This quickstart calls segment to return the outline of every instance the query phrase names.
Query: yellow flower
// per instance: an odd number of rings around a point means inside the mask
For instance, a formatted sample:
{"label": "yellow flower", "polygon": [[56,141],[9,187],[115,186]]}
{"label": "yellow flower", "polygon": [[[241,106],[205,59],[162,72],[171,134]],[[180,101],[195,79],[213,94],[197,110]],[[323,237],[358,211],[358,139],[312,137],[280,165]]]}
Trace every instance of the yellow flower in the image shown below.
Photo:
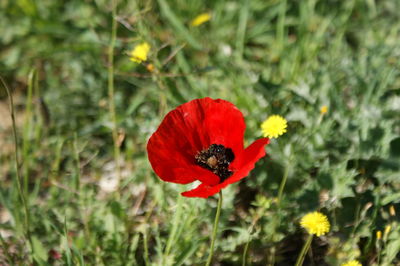
{"label": "yellow flower", "polygon": [[263,132],[264,137],[272,138],[276,138],[286,132],[287,125],[287,121],[282,117],[278,115],[272,115],[261,124],[262,134]]}
{"label": "yellow flower", "polygon": [[130,56],[130,60],[137,63],[140,63],[147,60],[148,54],[150,50],[151,47],[150,46],[147,42],[143,42],[143,43],[136,45],[132,51],[131,50],[129,54]]}
{"label": "yellow flower", "polygon": [[384,236],[387,237],[388,233],[389,234],[391,230],[391,225],[387,225],[385,228],[384,232]]}
{"label": "yellow flower", "polygon": [[325,105],[320,108],[320,112],[322,115],[327,113],[328,111],[328,107]]}
{"label": "yellow flower", "polygon": [[345,263],[341,264],[341,266],[362,266],[362,265],[359,261],[355,260],[350,260],[352,261],[349,261]]}
{"label": "yellow flower", "polygon": [[330,229],[330,224],[327,217],[323,214],[319,212],[314,212],[306,214],[302,219],[301,218],[300,224],[302,227],[306,229],[309,234],[314,234],[318,236],[325,235]]}
{"label": "yellow flower", "polygon": [[380,240],[382,237],[382,233],[380,230],[376,232],[376,236],[377,240]]}
{"label": "yellow flower", "polygon": [[147,63],[146,68],[149,72],[153,72],[155,68],[153,64],[148,64]]}
{"label": "yellow flower", "polygon": [[190,24],[191,26],[195,26],[195,27],[200,25],[210,20],[211,19],[211,15],[208,13],[203,13],[199,15],[192,20]]}
{"label": "yellow flower", "polygon": [[389,212],[391,216],[396,216],[396,214],[395,209],[393,205],[391,205],[389,209]]}

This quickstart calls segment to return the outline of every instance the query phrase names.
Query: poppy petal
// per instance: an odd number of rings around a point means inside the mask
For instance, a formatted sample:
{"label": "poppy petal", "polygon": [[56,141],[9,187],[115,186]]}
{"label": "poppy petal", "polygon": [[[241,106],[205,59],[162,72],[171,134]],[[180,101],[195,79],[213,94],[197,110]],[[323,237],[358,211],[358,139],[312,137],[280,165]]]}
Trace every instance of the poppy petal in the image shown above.
{"label": "poppy petal", "polygon": [[206,198],[215,194],[230,184],[234,183],[247,176],[254,167],[256,162],[265,155],[265,151],[264,147],[269,143],[269,138],[263,138],[255,141],[247,148],[243,152],[240,156],[235,163],[238,168],[234,175],[227,179],[223,182],[214,186],[202,183],[194,189],[189,191],[183,192],[182,195],[186,197],[197,197]]}
{"label": "poppy petal", "polygon": [[236,182],[248,175],[250,171],[254,168],[255,164],[260,158],[264,157],[266,153],[264,147],[269,144],[270,140],[267,138],[258,139],[245,149],[243,153],[237,158],[237,161],[235,161],[231,164],[232,169],[237,169],[234,174],[234,175],[224,181],[230,184]]}
{"label": "poppy petal", "polygon": [[187,184],[198,180],[205,184],[212,185],[218,184],[220,179],[213,173],[199,166],[194,163],[194,157],[191,162],[186,156],[182,156],[182,154],[174,150],[169,149],[159,142],[160,139],[153,135],[150,139],[147,146],[149,160],[156,174],[164,181],[182,184]]}
{"label": "poppy petal", "polygon": [[231,103],[220,99],[218,99],[213,102],[214,103],[209,105],[206,111],[205,119],[203,124],[205,133],[209,135],[210,141],[209,145],[205,147],[203,148],[208,148],[208,146],[212,144],[219,144],[223,145],[227,148],[231,148],[236,155],[242,152],[244,148],[243,145],[244,134],[246,126],[243,115],[239,109]]}
{"label": "poppy petal", "polygon": [[217,193],[222,189],[221,184],[214,186],[210,186],[203,183],[197,187],[191,190],[181,193],[182,196],[187,197],[194,197],[207,198]]}
{"label": "poppy petal", "polygon": [[186,184],[198,180],[208,185],[214,185],[219,183],[219,177],[211,172],[196,165],[194,161],[195,155],[202,150],[207,148],[212,144],[221,144],[233,150],[235,154],[239,154],[243,152],[243,139],[245,127],[245,123],[242,113],[231,103],[220,99],[214,100],[210,98],[205,98],[193,100],[180,106],[168,113],[156,131],[149,140],[147,147],[149,160],[155,172],[162,180],[175,183]]}

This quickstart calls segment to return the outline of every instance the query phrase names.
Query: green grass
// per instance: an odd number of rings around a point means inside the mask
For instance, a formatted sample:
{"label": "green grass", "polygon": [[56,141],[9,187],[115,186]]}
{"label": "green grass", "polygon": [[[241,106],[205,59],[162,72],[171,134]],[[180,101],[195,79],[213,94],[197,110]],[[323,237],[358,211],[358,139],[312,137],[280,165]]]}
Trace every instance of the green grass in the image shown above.
{"label": "green grass", "polygon": [[[0,73],[12,90],[16,115],[21,193],[18,188],[13,134],[7,96],[2,86],[0,93],[0,264],[27,265],[32,262],[37,265],[204,265],[207,259],[218,196],[206,200],[183,198],[179,194],[191,187],[161,182],[150,168],[145,148],[147,141],[168,111],[189,100],[206,96],[230,100],[244,113],[247,126],[245,139],[246,145],[261,136],[260,123],[271,114],[283,115],[289,122],[288,132],[267,146],[268,156],[261,160],[248,177],[224,190],[224,198],[214,256],[215,265],[242,265],[243,253],[247,249],[246,265],[293,265],[308,235],[299,226],[299,219],[308,212],[318,210],[326,214],[332,225],[330,234],[313,240],[311,253],[305,258],[305,265],[338,265],[350,259],[357,259],[365,265],[398,265],[400,261],[400,87],[399,55],[400,51],[400,2],[393,0],[316,0],[294,1],[285,0],[195,1],[173,0],[127,1],[117,0],[117,32],[111,73],[108,54],[111,46],[112,18],[111,1],[2,0],[0,4]],[[152,45],[149,61],[157,69],[151,73],[142,65],[130,62],[127,52],[143,40]],[[197,27],[190,27],[190,21],[202,12],[211,12],[212,20]],[[375,234],[389,225],[392,229],[378,242]],[[20,194],[26,199],[29,218],[27,222]],[[278,201],[282,177],[287,174],[287,182]],[[115,121],[109,109],[111,97],[115,104]],[[325,105],[330,109],[325,115],[320,115],[320,108]],[[110,97],[110,78],[114,79],[114,91]],[[390,215],[389,209],[392,204],[397,212],[395,216]],[[61,254],[61,259],[53,259],[53,250]],[[120,169],[121,182],[115,187]]]}

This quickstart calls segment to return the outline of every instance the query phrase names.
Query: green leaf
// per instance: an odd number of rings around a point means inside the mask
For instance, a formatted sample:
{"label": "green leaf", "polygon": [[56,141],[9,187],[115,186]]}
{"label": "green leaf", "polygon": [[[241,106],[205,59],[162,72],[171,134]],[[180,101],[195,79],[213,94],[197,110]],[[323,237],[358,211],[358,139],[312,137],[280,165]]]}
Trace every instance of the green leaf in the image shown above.
{"label": "green leaf", "polygon": [[32,236],[31,238],[32,240],[33,252],[34,252],[33,254],[35,261],[39,263],[41,265],[45,265],[48,258],[48,254],[46,249],[36,236]]}
{"label": "green leaf", "polygon": [[200,43],[195,40],[195,39],[186,28],[180,20],[174,13],[171,9],[166,0],[158,0],[160,7],[162,13],[165,17],[180,35],[192,46],[196,49],[200,50],[202,47]]}

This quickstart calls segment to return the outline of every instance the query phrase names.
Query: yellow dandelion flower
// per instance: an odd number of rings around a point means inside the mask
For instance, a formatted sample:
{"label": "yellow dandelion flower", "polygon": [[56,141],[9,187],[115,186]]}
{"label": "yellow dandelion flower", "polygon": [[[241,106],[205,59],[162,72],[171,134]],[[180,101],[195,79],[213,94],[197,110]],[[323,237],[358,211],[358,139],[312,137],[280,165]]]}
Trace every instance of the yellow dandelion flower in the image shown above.
{"label": "yellow dandelion flower", "polygon": [[376,232],[376,236],[377,240],[380,240],[382,237],[382,233],[380,230]]}
{"label": "yellow dandelion flower", "polygon": [[328,111],[328,107],[325,105],[320,108],[320,113],[323,115],[327,113]]}
{"label": "yellow dandelion flower", "polygon": [[151,46],[146,42],[143,42],[143,43],[136,45],[133,49],[129,54],[130,56],[130,60],[137,63],[140,63],[147,60],[148,54],[150,50]]}
{"label": "yellow dandelion flower", "polygon": [[345,263],[342,263],[341,266],[362,266],[362,265],[359,261],[355,260],[352,260]]}
{"label": "yellow dandelion flower", "polygon": [[203,13],[201,14],[196,17],[191,21],[190,25],[195,27],[200,25],[210,20],[211,19],[211,15],[208,13]]}
{"label": "yellow dandelion flower", "polygon": [[307,214],[301,219],[300,224],[302,227],[306,229],[309,234],[314,234],[319,237],[319,236],[324,235],[330,230],[330,224],[327,217],[323,214],[319,212],[313,212]]}
{"label": "yellow dandelion flower", "polygon": [[272,115],[261,124],[262,134],[263,132],[264,137],[272,138],[276,138],[283,134],[287,131],[287,121],[282,117],[278,115]]}

